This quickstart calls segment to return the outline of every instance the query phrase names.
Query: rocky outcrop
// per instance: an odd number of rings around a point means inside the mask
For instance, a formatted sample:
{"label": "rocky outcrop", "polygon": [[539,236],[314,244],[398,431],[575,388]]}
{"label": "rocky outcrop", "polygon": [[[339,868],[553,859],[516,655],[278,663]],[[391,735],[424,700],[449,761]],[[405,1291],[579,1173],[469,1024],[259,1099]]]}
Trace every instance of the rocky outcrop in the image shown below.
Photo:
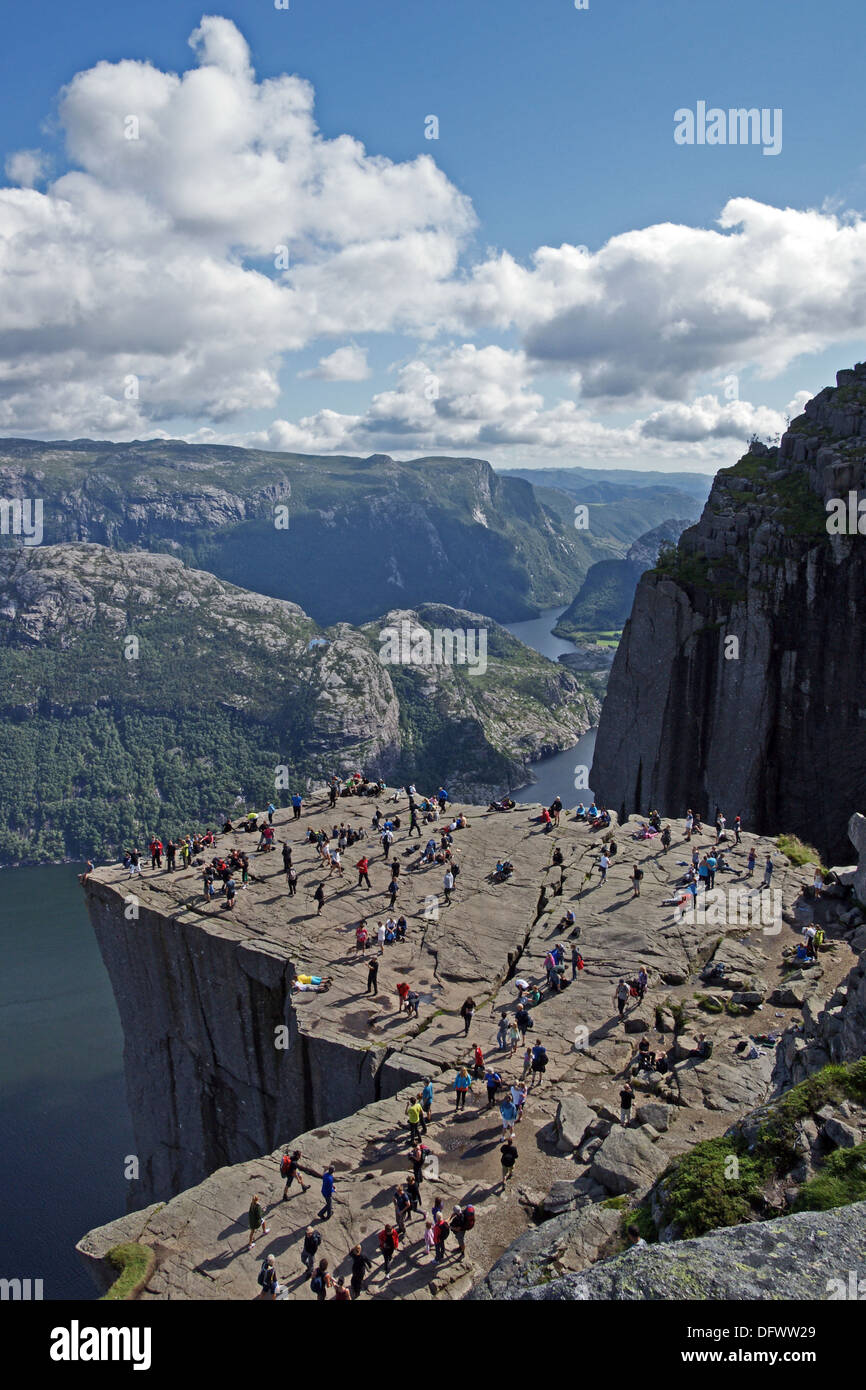
{"label": "rocky outcrop", "polygon": [[642,577],[611,673],[589,782],[603,802],[628,814],[657,806],[681,813],[689,805],[712,817],[716,804],[760,831],[793,831],[826,852],[830,862],[845,854],[847,821],[860,796],[860,770],[866,760],[866,724],[862,710],[863,673],[866,668],[866,633],[856,617],[866,603],[866,554],[860,534],[828,534],[828,502],[866,494],[866,364],[859,364],[810,401],[773,449],[755,442],[737,466],[719,472],[699,524],[683,534],[676,551]]}
{"label": "rocky outcrop", "polygon": [[[532,1267],[525,1281],[519,1277],[512,1281],[506,1296],[531,1301],[660,1300],[714,1300],[821,1301],[863,1297],[857,1289],[864,1276],[863,1248],[866,1241],[866,1203],[862,1202],[833,1211],[803,1213],[766,1222],[719,1230],[698,1239],[670,1244],[643,1245],[580,1273],[570,1273],[532,1287]],[[849,1270],[854,1272],[854,1293],[850,1291]]]}

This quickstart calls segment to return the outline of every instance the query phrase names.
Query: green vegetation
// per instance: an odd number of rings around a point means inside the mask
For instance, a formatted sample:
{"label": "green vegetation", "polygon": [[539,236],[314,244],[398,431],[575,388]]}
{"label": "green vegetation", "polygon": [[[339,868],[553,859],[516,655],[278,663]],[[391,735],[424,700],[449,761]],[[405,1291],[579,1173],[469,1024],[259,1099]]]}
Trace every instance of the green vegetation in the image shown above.
{"label": "green vegetation", "polygon": [[801,1188],[793,1207],[794,1211],[821,1211],[866,1200],[866,1143],[851,1148],[838,1150],[829,1155],[821,1171]]}
{"label": "green vegetation", "polygon": [[103,1296],[101,1301],[123,1301],[131,1299],[144,1287],[156,1264],[156,1257],[152,1248],[135,1243],[130,1243],[114,1247],[108,1251],[105,1257],[118,1272],[118,1277]]}
{"label": "green vegetation", "polygon": [[[675,1224],[682,1238],[694,1238],[716,1228],[733,1225],[767,1215],[768,1204],[764,1193],[770,1184],[789,1173],[800,1157],[797,1121],[816,1114],[824,1105],[850,1099],[866,1105],[866,1057],[850,1065],[829,1065],[796,1086],[765,1110],[755,1143],[750,1147],[739,1128],[727,1136],[705,1141],[673,1161],[657,1183],[656,1194],[663,1210],[662,1225]],[[799,1196],[806,1204],[801,1209],[818,1210],[866,1197],[866,1174],[863,1163],[863,1145],[856,1149],[841,1151],[829,1156],[821,1172],[801,1189]],[[845,1157],[857,1153],[860,1160]]]}
{"label": "green vegetation", "polygon": [[788,859],[793,865],[800,866],[810,863],[820,868],[824,871],[819,852],[811,846],[807,845],[796,836],[789,834],[782,834],[776,840],[776,846]]}
{"label": "green vegetation", "polygon": [[609,1209],[620,1210],[627,1208],[629,1204],[629,1198],[625,1195],[618,1195],[605,1200],[600,1204],[604,1207]]}

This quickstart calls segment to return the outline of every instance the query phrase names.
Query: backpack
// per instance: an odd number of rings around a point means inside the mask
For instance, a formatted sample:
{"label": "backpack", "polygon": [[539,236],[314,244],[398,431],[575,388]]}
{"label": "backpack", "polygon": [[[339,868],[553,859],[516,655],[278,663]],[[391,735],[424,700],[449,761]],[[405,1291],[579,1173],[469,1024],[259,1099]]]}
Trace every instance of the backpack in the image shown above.
{"label": "backpack", "polygon": [[450,1233],[450,1226],[447,1220],[443,1219],[439,1226],[438,1231],[440,1240],[444,1243]]}
{"label": "backpack", "polygon": [[313,1277],[311,1281],[311,1291],[317,1294],[324,1290],[324,1281],[321,1275],[317,1273]]}
{"label": "backpack", "polygon": [[469,1231],[473,1229],[475,1224],[475,1209],[473,1205],[468,1205],[463,1209],[464,1223],[464,1230]]}
{"label": "backpack", "polygon": [[266,1271],[268,1268],[267,1259],[262,1264],[258,1276],[258,1284],[262,1287],[264,1287],[266,1280]]}
{"label": "backpack", "polygon": [[287,1176],[290,1168],[290,1158],[288,1153],[283,1153],[280,1163],[280,1174],[283,1178]]}

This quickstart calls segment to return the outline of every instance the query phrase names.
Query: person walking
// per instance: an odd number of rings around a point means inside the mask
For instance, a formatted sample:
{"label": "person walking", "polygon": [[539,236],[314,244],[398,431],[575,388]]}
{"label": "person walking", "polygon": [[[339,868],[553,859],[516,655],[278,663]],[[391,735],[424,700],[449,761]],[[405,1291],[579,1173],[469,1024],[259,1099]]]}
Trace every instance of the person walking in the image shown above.
{"label": "person walking", "polygon": [[393,1256],[399,1247],[399,1235],[388,1222],[379,1234],[378,1243],[383,1259],[385,1281],[390,1278],[390,1266]]}
{"label": "person walking", "polygon": [[269,1254],[263,1261],[258,1278],[258,1282],[262,1289],[262,1297],[276,1299],[282,1290],[278,1280],[273,1253]]}
{"label": "person walking", "polygon": [[374,956],[368,963],[368,972],[366,989],[366,993],[375,996],[378,994],[378,980],[379,962]]}
{"label": "person walking", "polygon": [[356,1244],[351,1250],[351,1262],[350,1294],[352,1300],[357,1299],[363,1291],[365,1276],[372,1268],[372,1262],[364,1255],[360,1244]]}
{"label": "person walking", "polygon": [[356,951],[360,952],[363,957],[365,955],[368,938],[368,933],[364,919],[359,924],[355,931],[356,943]]}
{"label": "person walking", "polygon": [[377,937],[378,953],[380,956],[384,954],[387,932],[386,924],[380,920],[377,927]]}
{"label": "person walking", "polygon": [[509,1050],[509,1057],[514,1057],[521,1040],[519,1029],[516,1022],[512,1021],[509,1025],[508,1030],[507,1039]]}
{"label": "person walking", "polygon": [[283,1200],[288,1200],[288,1192],[296,1177],[303,1192],[308,1192],[310,1185],[303,1182],[300,1168],[301,1150],[296,1148],[290,1155],[287,1149],[281,1161],[280,1171],[285,1180]]}
{"label": "person walking", "polygon": [[329,1261],[324,1257],[318,1264],[312,1276],[310,1284],[311,1291],[315,1294],[317,1301],[325,1301],[328,1289],[333,1285],[333,1279],[329,1272]]}
{"label": "person walking", "polygon": [[324,1201],[323,1205],[318,1214],[320,1220],[329,1220],[332,1215],[332,1207],[335,1188],[334,1167],[332,1163],[323,1176],[321,1190]]}
{"label": "person walking", "polygon": [[365,854],[361,857],[355,866],[358,873],[358,880],[357,887],[361,887],[362,883],[366,885],[367,891],[371,890],[371,885],[369,877],[369,860]]}
{"label": "person walking", "polygon": [[765,860],[764,875],[762,886],[764,888],[769,887],[773,875],[774,865],[770,854],[768,853]]}
{"label": "person walking", "polygon": [[404,1188],[410,1204],[409,1211],[411,1216],[417,1214],[423,1216],[426,1214],[422,1211],[421,1200],[421,1192],[420,1185],[410,1173],[407,1177],[404,1183]]}
{"label": "person walking", "polygon": [[685,838],[686,842],[690,842],[693,831],[694,823],[694,818],[692,810],[690,808],[687,812],[685,820]]}
{"label": "person walking", "polygon": [[634,1098],[634,1092],[632,1086],[627,1081],[620,1092],[621,1118],[621,1124],[627,1127],[630,1121],[632,1106]]}
{"label": "person walking", "polygon": [[506,1137],[505,1141],[500,1147],[502,1177],[501,1184],[504,1190],[507,1183],[511,1181],[518,1156],[518,1151],[514,1143],[513,1137]]}
{"label": "person walking", "polygon": [[321,914],[325,902],[324,883],[320,881],[313,895],[317,905],[317,916]]}
{"label": "person walking", "polygon": [[458,1256],[461,1261],[466,1260],[465,1243],[467,1227],[465,1211],[457,1204],[452,1210],[450,1225],[451,1230],[457,1242]]}
{"label": "person walking", "polygon": [[419,1142],[420,1136],[420,1128],[423,1117],[423,1113],[419,1097],[415,1096],[409,1103],[406,1108],[406,1115],[410,1130],[410,1141],[413,1145]]}
{"label": "person walking", "polygon": [[520,1032],[521,1041],[525,1042],[526,1033],[532,1026],[532,1018],[525,1006],[521,1003],[516,1010],[515,1015],[515,1022]]}
{"label": "person walking", "polygon": [[584,967],[584,962],[580,951],[576,943],[571,946],[571,978],[573,982],[577,978],[578,974]]}
{"label": "person walking", "polygon": [[466,1096],[471,1090],[472,1081],[467,1068],[463,1065],[459,1070],[456,1076],[454,1085],[456,1094],[455,1105],[455,1113],[462,1111],[465,1107]]}
{"label": "person walking", "polygon": [[508,1030],[509,1025],[506,1011],[501,1011],[496,1038],[497,1046],[499,1050],[505,1050],[507,1045]]}
{"label": "person walking", "polygon": [[310,1278],[315,1260],[322,1240],[321,1234],[308,1225],[301,1250],[301,1260],[306,1272],[304,1276],[305,1280]]}
{"label": "person walking", "polygon": [[499,1107],[503,1130],[503,1141],[507,1140],[513,1131],[513,1127],[517,1120],[518,1112],[510,1093],[502,1100]]}
{"label": "person walking", "polygon": [[616,988],[614,1000],[620,1019],[623,1018],[626,1005],[630,996],[629,991],[629,987],[624,979],[620,979]]}
{"label": "person walking", "polygon": [[393,1199],[393,1203],[395,1211],[395,1223],[398,1234],[405,1238],[405,1222],[411,1208],[411,1202],[401,1183],[396,1189]]}
{"label": "person walking", "polygon": [[445,905],[451,905],[451,892],[454,887],[454,875],[449,867],[443,877],[443,882]]}
{"label": "person walking", "polygon": [[606,883],[607,872],[610,864],[609,856],[603,851],[599,858],[599,862],[598,865],[601,877],[599,881],[603,884]]}
{"label": "person walking", "polygon": [[486,1070],[484,1078],[487,1090],[487,1109],[492,1108],[496,1101],[496,1094],[498,1089],[502,1083],[501,1075],[494,1069],[490,1068]]}
{"label": "person walking", "polygon": [[269,1234],[269,1229],[265,1221],[263,1211],[257,1193],[252,1199],[248,1213],[249,1231],[249,1238],[248,1249],[252,1248],[259,1230],[266,1236]]}
{"label": "person walking", "polygon": [[287,871],[287,876],[288,892],[289,896],[295,896],[297,891],[298,875],[294,867],[290,865]]}
{"label": "person walking", "polygon": [[544,1078],[544,1073],[548,1063],[548,1057],[545,1046],[536,1038],[532,1051],[532,1087],[534,1088],[536,1080],[541,1084]]}
{"label": "person walking", "polygon": [[734,824],[735,844],[738,845],[741,843],[741,832],[742,824],[741,817],[739,814],[735,817]]}
{"label": "person walking", "polygon": [[389,910],[393,910],[395,905],[396,899],[399,892],[399,883],[396,877],[392,877],[388,887],[389,899]]}
{"label": "person walking", "polygon": [[464,1002],[459,1011],[464,1023],[464,1037],[468,1035],[473,1017],[476,1009],[474,998],[470,996]]}

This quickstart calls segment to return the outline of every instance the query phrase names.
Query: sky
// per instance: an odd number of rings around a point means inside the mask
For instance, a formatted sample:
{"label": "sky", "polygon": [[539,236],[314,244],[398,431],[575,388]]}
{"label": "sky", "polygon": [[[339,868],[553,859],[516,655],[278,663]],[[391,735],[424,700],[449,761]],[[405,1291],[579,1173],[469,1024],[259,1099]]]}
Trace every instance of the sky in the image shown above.
{"label": "sky", "polygon": [[[622,466],[710,471],[735,461],[752,433],[771,440],[836,371],[866,355],[866,160],[861,139],[863,0],[828,0],[819,10],[802,0],[657,0],[435,0],[245,0],[209,11],[183,0],[104,6],[91,0],[6,8],[0,31],[0,435],[39,438],[182,438],[309,453],[478,456],[500,467]],[[747,132],[733,111],[757,112]]]}

